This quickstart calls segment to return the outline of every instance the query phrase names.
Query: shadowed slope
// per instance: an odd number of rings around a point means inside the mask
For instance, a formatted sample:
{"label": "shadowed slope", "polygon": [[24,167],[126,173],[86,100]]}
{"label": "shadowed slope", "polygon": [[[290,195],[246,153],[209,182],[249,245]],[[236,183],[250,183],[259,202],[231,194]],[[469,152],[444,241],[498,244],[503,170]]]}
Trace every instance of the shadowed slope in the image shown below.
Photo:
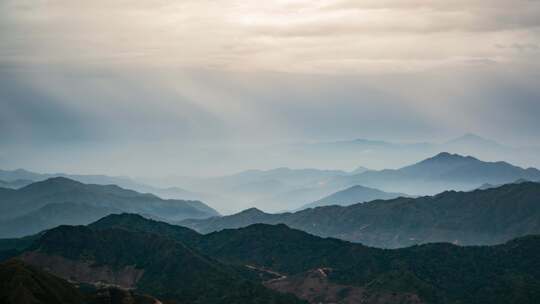
{"label": "shadowed slope", "polygon": [[78,289],[68,282],[55,276],[31,266],[25,264],[19,260],[13,259],[0,264],[0,303],[9,304],[72,304],[83,303],[84,298],[82,294]]}

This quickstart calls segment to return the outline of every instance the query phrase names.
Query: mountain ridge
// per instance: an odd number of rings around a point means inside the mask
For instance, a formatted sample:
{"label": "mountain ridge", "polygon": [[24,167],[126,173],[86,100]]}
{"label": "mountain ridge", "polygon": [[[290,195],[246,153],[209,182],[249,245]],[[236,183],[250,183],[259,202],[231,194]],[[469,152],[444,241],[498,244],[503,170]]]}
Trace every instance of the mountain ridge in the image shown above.
{"label": "mountain ridge", "polygon": [[366,187],[360,185],[356,185],[334,193],[328,196],[322,198],[312,203],[307,204],[296,210],[295,211],[311,208],[332,205],[337,205],[346,206],[351,205],[356,203],[360,203],[370,201],[378,199],[390,199],[400,197],[400,196],[407,197],[408,195],[401,193],[390,193],[379,190],[374,188]]}
{"label": "mountain ridge", "polygon": [[[91,283],[96,280],[132,284],[137,292],[148,293],[163,301],[189,301],[197,303],[301,303],[290,296],[281,297],[263,289],[262,285],[279,292],[293,294],[312,303],[365,303],[369,304],[474,303],[488,304],[519,303],[533,304],[540,294],[540,273],[537,253],[540,248],[540,235],[533,235],[517,238],[496,246],[458,246],[447,243],[435,243],[390,250],[375,248],[331,238],[322,238],[284,225],[255,224],[239,229],[228,229],[203,235],[182,227],[150,220],[135,214],[108,215],[89,226],[62,226],[43,233],[20,255],[20,259],[38,267],[45,267],[60,276]],[[80,271],[92,264],[93,272]],[[118,274],[114,276],[102,276],[107,273]],[[253,208],[250,212],[261,212]]]}
{"label": "mountain ridge", "polygon": [[[125,189],[115,185],[104,185],[86,184],[63,177],[57,177],[30,184],[20,189],[5,191],[0,191],[0,210],[2,215],[0,219],[0,236],[5,237],[21,236],[34,233],[62,224],[87,224],[101,217],[107,213],[129,212],[143,214],[154,217],[173,221],[188,218],[194,218],[209,217],[219,215],[216,211],[198,201],[166,200],[149,193],[139,193],[133,190]],[[58,217],[48,218],[51,213],[46,211],[59,204],[72,205],[65,210],[57,209],[66,216],[65,221]],[[33,226],[27,225],[26,220],[40,223]],[[63,211],[74,210],[69,214]]]}
{"label": "mountain ridge", "polygon": [[459,154],[453,154],[446,152],[441,152],[436,155],[407,166],[396,169],[388,169],[377,171],[373,170],[350,176],[336,178],[331,182],[345,186],[362,185],[384,191],[399,192],[417,195],[435,194],[447,190],[472,190],[485,183],[496,184],[509,183],[521,178],[534,181],[540,180],[540,170],[533,168],[526,169],[504,162],[485,162],[471,156],[463,156]]}
{"label": "mountain ridge", "polygon": [[433,196],[410,198],[403,197],[387,200],[379,200],[347,206],[325,206],[294,212],[271,214],[258,212],[250,217],[251,212],[200,220],[185,220],[178,223],[203,233],[207,233],[229,228],[239,228],[256,223],[274,224],[283,223],[295,228],[323,237],[334,237],[377,247],[394,248],[429,242],[455,242],[466,245],[494,244],[527,234],[540,233],[540,204],[537,199],[540,195],[540,183],[525,182],[517,184],[509,184],[496,188],[468,192],[446,191]]}

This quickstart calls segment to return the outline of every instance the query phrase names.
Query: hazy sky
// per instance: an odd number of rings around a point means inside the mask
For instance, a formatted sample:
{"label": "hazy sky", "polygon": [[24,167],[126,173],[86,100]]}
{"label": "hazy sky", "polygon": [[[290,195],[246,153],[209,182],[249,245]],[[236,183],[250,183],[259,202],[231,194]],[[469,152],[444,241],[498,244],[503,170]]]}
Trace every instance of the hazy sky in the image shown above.
{"label": "hazy sky", "polygon": [[[166,1],[0,0],[0,164],[7,168],[22,167],[44,171],[99,172],[122,174],[186,174],[233,169],[225,164],[229,155],[240,155],[245,145],[343,139],[360,137],[400,141],[443,141],[469,131],[513,145],[539,145],[540,138],[540,1],[463,0],[271,1]],[[257,166],[245,155],[244,167]]]}

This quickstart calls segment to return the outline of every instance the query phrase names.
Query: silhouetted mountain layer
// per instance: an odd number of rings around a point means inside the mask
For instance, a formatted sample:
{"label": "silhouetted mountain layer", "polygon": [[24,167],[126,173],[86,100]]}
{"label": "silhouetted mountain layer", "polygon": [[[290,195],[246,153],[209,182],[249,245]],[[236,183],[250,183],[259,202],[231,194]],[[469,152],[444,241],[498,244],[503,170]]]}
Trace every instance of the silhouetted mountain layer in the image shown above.
{"label": "silhouetted mountain layer", "polygon": [[204,253],[229,264],[245,265],[280,276],[264,283],[266,287],[285,292],[291,292],[314,303],[534,303],[540,294],[540,271],[534,266],[539,264],[540,237],[526,237],[491,247],[461,247],[448,244],[431,244],[396,250],[383,250],[333,239],[325,239],[280,225],[274,226],[257,224],[241,229],[231,229],[200,236],[194,247]]}
{"label": "silhouetted mountain layer", "polygon": [[[540,171],[534,168],[524,169],[505,162],[485,162],[470,156],[464,156],[443,152],[411,165],[399,169],[373,170],[360,169],[352,172],[333,170],[299,169],[280,168],[266,171],[258,170],[251,170],[232,175],[212,178],[180,178],[175,182],[196,191],[213,195],[225,209],[234,211],[252,206],[273,212],[282,212],[286,210],[297,210],[308,204],[315,202],[344,189],[359,185],[389,193],[405,193],[411,195],[432,195],[448,190],[468,191],[477,188],[486,183],[495,184],[504,184],[520,179],[540,181]],[[359,141],[343,145],[378,147],[385,147],[386,143],[366,141]],[[476,141],[469,136],[451,144],[456,145],[464,141]],[[407,146],[422,149],[423,144]],[[396,145],[398,150],[401,145]],[[365,200],[361,199],[353,203]]]}
{"label": "silhouetted mountain layer", "polygon": [[287,152],[293,155],[301,155],[301,159],[295,162],[301,162],[306,166],[311,166],[323,163],[335,167],[349,167],[359,164],[369,164],[373,167],[382,168],[395,168],[402,167],[419,159],[423,159],[444,151],[466,155],[474,155],[482,159],[493,161],[502,160],[522,166],[531,166],[540,167],[540,150],[539,146],[521,147],[515,147],[507,146],[474,134],[469,133],[443,143],[427,142],[405,143],[363,139],[315,143],[290,146]]}
{"label": "silhouetted mountain layer", "polygon": [[[63,177],[87,184],[106,185],[116,185],[125,189],[133,190],[142,193],[151,193],[163,198],[189,200],[202,200],[208,197],[203,194],[196,193],[177,187],[160,188],[144,184],[134,180],[128,177],[120,176],[94,175],[71,174],[59,173],[37,173],[21,169],[15,170],[0,170],[0,187],[9,188],[20,188],[35,182],[42,181],[52,178],[59,177]],[[4,186],[1,181],[4,181]]]}
{"label": "silhouetted mountain layer", "polygon": [[198,192],[209,193],[220,198],[221,204],[236,211],[249,206],[258,206],[267,210],[290,210],[298,208],[307,203],[311,202],[344,188],[332,186],[328,187],[324,184],[335,177],[351,175],[347,172],[338,170],[301,169],[278,168],[270,170],[250,170],[226,176],[207,178],[178,178],[175,182]]}
{"label": "silhouetted mountain layer", "polygon": [[0,187],[2,188],[17,189],[28,185],[34,182],[35,181],[30,180],[18,179],[16,180],[10,181],[6,181],[0,180]]}
{"label": "silhouetted mountain layer", "polygon": [[[25,251],[22,258],[29,263],[50,269],[61,276],[74,278],[78,281],[100,280],[115,283],[133,284],[139,292],[147,293],[160,299],[190,300],[194,303],[209,303],[229,299],[228,303],[259,303],[255,299],[268,299],[252,280],[262,280],[266,287],[283,292],[291,292],[313,303],[533,303],[540,297],[540,256],[540,238],[535,236],[517,239],[501,245],[491,246],[462,247],[448,244],[430,244],[395,250],[384,250],[333,239],[325,239],[282,225],[257,224],[241,229],[229,229],[205,235],[200,235],[185,228],[145,219],[137,215],[124,214],[109,216],[87,227],[73,227],[63,226],[46,232]],[[268,274],[269,278],[253,277],[254,270]],[[85,270],[85,265],[92,265],[93,272]],[[260,303],[279,303],[264,300]],[[239,268],[243,266],[250,275]],[[109,277],[102,274],[116,274]]]}
{"label": "silhouetted mountain layer", "polygon": [[357,185],[346,189],[339,191],[321,199],[312,203],[304,205],[300,210],[303,209],[319,207],[323,206],[336,205],[346,206],[351,205],[356,203],[360,203],[370,201],[378,199],[391,199],[396,198],[401,196],[406,198],[407,194],[393,193],[388,193],[377,189]]}
{"label": "silhouetted mountain layer", "polygon": [[487,303],[535,303],[540,295],[540,236],[531,236],[513,240],[501,245],[464,247],[447,244],[429,244],[394,250],[378,249],[330,238],[320,238],[286,226],[258,224],[239,229],[228,229],[203,236],[185,228],[146,219],[138,215],[122,214],[108,216],[87,227],[62,226],[45,232],[24,249],[20,258],[26,262],[79,282],[115,284],[126,287],[134,287],[136,292],[149,294],[162,301],[176,303],[295,303],[295,299],[288,296],[281,297],[262,288],[259,282],[268,288],[283,292],[290,292],[312,303]]}
{"label": "silhouetted mountain layer", "polygon": [[87,224],[111,213],[126,212],[138,213],[166,220],[176,220],[188,218],[203,218],[219,215],[216,211],[198,201],[165,200],[151,194],[142,194],[131,190],[127,190],[114,185],[101,185],[85,184],[65,178],[59,177],[34,183],[20,189],[0,189],[0,236],[5,237],[21,236],[34,233],[63,224]]}
{"label": "silhouetted mountain layer", "polygon": [[249,209],[234,215],[197,220],[185,220],[179,223],[203,233],[232,228],[238,228],[257,223],[275,224],[282,223],[318,236],[333,237],[378,247],[395,248],[430,242],[448,242],[467,245],[498,244],[519,236],[540,233],[540,183],[525,182],[517,184],[509,184],[497,188],[467,192],[448,191],[434,196],[414,198],[400,198],[389,200],[379,200],[344,207],[340,206],[331,206],[308,209],[293,213],[268,214],[256,209]]}
{"label": "silhouetted mountain layer", "polygon": [[97,220],[107,215],[114,213],[122,213],[120,209],[105,207],[98,207],[85,204],[71,203],[50,203],[36,210],[15,218],[0,221],[0,238],[13,237],[19,237],[29,235],[54,227],[61,225],[75,225],[88,224]]}
{"label": "silhouetted mountain layer", "polygon": [[337,177],[329,183],[345,185],[360,185],[390,191],[424,195],[433,194],[447,190],[471,190],[477,188],[485,183],[496,184],[503,184],[512,182],[518,179],[540,181],[540,171],[534,168],[523,169],[505,162],[485,162],[470,156],[463,156],[444,152],[415,164],[394,170],[368,171],[357,175],[341,177]]}

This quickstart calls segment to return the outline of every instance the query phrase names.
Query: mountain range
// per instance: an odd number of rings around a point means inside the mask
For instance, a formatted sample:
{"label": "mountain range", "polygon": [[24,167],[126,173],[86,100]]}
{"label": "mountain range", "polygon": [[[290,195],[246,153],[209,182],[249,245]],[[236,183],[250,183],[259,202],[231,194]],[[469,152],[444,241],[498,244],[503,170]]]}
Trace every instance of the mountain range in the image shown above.
{"label": "mountain range", "polygon": [[23,179],[15,179],[17,180],[6,181],[0,180],[0,187],[3,188],[16,189],[21,188],[34,182],[35,181]]}
{"label": "mountain range", "polygon": [[499,143],[493,140],[485,138],[476,134],[468,133],[444,142],[394,142],[361,138],[349,140],[309,143],[300,143],[286,146],[282,148],[286,153],[297,156],[294,163],[309,167],[316,167],[322,163],[335,168],[347,168],[360,164],[368,164],[374,168],[398,168],[441,152],[447,152],[465,155],[474,155],[482,159],[493,161],[502,160],[522,166],[531,166],[540,167],[540,146],[532,144],[527,147],[515,147]]}
{"label": "mountain range", "polygon": [[377,189],[356,185],[343,190],[337,192],[311,203],[302,206],[299,210],[324,206],[333,205],[337,205],[346,206],[358,203],[370,201],[378,199],[386,200],[387,199],[391,199],[399,197],[407,197],[408,195],[400,193],[388,193]]}
{"label": "mountain range", "polygon": [[190,218],[202,218],[220,215],[216,211],[199,201],[167,200],[162,199],[152,194],[143,194],[113,185],[104,185],[86,184],[62,177],[56,177],[28,185],[19,189],[0,189],[0,237],[13,237],[31,234],[63,224],[87,224],[111,213],[133,212],[170,221]]}
{"label": "mountain range", "polygon": [[471,156],[465,156],[443,152],[414,164],[397,169],[388,169],[377,171],[367,171],[360,174],[334,178],[329,184],[348,186],[360,185],[380,189],[384,191],[400,192],[417,195],[435,194],[447,190],[470,190],[480,187],[483,183],[502,184],[513,182],[519,179],[534,181],[540,181],[540,170],[533,168],[526,169],[503,162],[485,162]]}
{"label": "mountain range", "polygon": [[[44,289],[50,284],[64,285],[63,278],[81,284],[129,287],[135,293],[148,295],[164,303],[298,303],[304,300],[313,303],[365,303],[369,304],[420,303],[535,303],[540,295],[540,273],[539,262],[540,238],[532,236],[516,239],[500,245],[464,247],[441,243],[391,250],[379,249],[330,238],[322,238],[282,225],[257,224],[238,229],[228,229],[204,235],[199,234],[186,228],[146,219],[138,215],[122,214],[108,216],[88,226],[61,226],[37,235],[24,248],[14,249],[13,259],[0,265],[0,273],[6,283],[21,278],[3,270],[15,267],[40,272],[35,277],[41,280],[45,275]],[[25,294],[36,295],[36,287],[30,282],[23,282],[18,284]],[[56,295],[72,296],[74,291],[64,286],[65,291]],[[1,296],[14,294],[13,290],[4,288]],[[51,274],[61,278],[50,278]]]}
{"label": "mountain range", "polygon": [[[255,223],[283,223],[323,236],[331,236],[381,247],[400,247],[412,244],[439,240],[467,244],[500,242],[499,236],[490,241],[491,235],[483,236],[481,231],[474,231],[467,236],[457,235],[456,231],[442,232],[434,228],[435,221],[426,224],[428,229],[421,237],[415,232],[397,234],[395,227],[380,229],[379,225],[357,217],[346,222],[329,225],[324,222],[325,217],[317,212],[270,215],[254,209],[229,217],[215,218],[204,221],[195,220],[219,215],[215,210],[198,201],[164,200],[151,194],[143,194],[111,185],[88,185],[62,177],[57,177],[28,185],[18,189],[0,188],[0,237],[16,237],[30,234],[62,224],[87,224],[110,213],[135,212],[159,219],[176,222],[189,218],[184,224],[202,231],[209,231],[230,227],[239,227]],[[540,171],[534,168],[525,169],[503,162],[485,162],[470,156],[463,156],[444,152],[401,169],[342,171],[337,170],[293,169],[283,168],[265,171],[253,170],[229,176],[197,180],[195,183],[200,191],[238,201],[252,202],[256,205],[271,206],[279,210],[294,209],[298,210],[328,205],[346,205],[378,199],[389,199],[401,196],[410,198],[410,194],[431,195],[451,189],[460,190],[482,189],[516,181],[540,180]],[[0,177],[23,185],[32,178],[43,178],[43,175],[23,170],[0,171]],[[130,179],[80,175],[90,180],[109,181],[125,181]],[[530,232],[530,228],[516,228],[515,232],[501,238],[506,239],[524,234],[519,229]],[[375,229],[379,235],[375,238],[369,229]],[[380,209],[381,216],[390,211]]]}
{"label": "mountain range", "polygon": [[[357,191],[358,197],[350,196],[350,200],[346,199],[346,204],[381,198],[389,198],[397,194],[407,196],[432,195],[448,190],[472,190],[487,184],[499,185],[522,179],[536,181],[540,181],[540,171],[534,168],[523,168],[504,162],[486,162],[473,157],[443,152],[399,169],[371,170],[361,167],[352,171],[280,168],[269,170],[250,170],[230,175],[215,177],[186,177],[161,180],[148,180],[149,183],[156,183],[156,186],[138,182],[126,177],[114,177],[99,175],[40,174],[20,169],[12,171],[0,171],[0,179],[5,181],[6,188],[15,188],[23,186],[30,181],[40,181],[55,176],[67,177],[80,182],[104,185],[114,184],[123,188],[145,193],[152,193],[161,197],[197,200],[201,200],[214,206],[228,214],[253,206],[271,212],[280,212],[300,209],[309,204],[326,200],[328,196],[355,186],[373,189],[372,191],[365,190],[365,198]],[[381,142],[368,142],[372,146],[387,146]],[[344,193],[336,194],[340,199],[345,199]],[[330,200],[331,205],[344,203]],[[456,142],[470,141],[467,137]],[[356,191],[350,190],[350,194]]]}
{"label": "mountain range", "polygon": [[269,170],[249,170],[234,174],[216,177],[198,178],[183,177],[174,179],[168,183],[174,182],[199,193],[205,193],[216,198],[220,206],[227,206],[226,211],[236,211],[246,207],[255,205],[265,209],[275,211],[296,209],[306,203],[315,201],[343,188],[328,187],[324,184],[335,177],[348,175],[352,173],[338,170],[299,169],[283,168],[278,168]]}
{"label": "mountain range", "polygon": [[[470,156],[442,152],[407,166],[397,169],[371,170],[363,168],[349,172],[334,170],[298,169],[281,168],[267,171],[253,170],[225,176],[210,178],[181,178],[176,181],[184,187],[200,193],[204,193],[220,198],[218,205],[227,206],[231,209],[243,209],[253,207],[272,212],[282,212],[288,210],[298,210],[309,204],[320,201],[333,194],[355,186],[374,189],[371,191],[365,190],[366,197],[358,196],[354,202],[354,195],[348,203],[354,203],[377,198],[388,198],[402,195],[406,196],[433,195],[448,190],[470,190],[475,189],[486,183],[495,184],[505,184],[520,179],[536,181],[540,180],[540,171],[534,168],[523,168],[504,162],[486,162]],[[370,145],[380,146],[386,144],[377,142]],[[329,203],[341,204],[335,200]],[[358,190],[362,188],[352,188]]]}
{"label": "mountain range", "polygon": [[532,182],[511,183],[495,188],[465,192],[447,191],[434,196],[427,196],[415,198],[403,197],[387,200],[378,200],[346,206],[329,206],[307,209],[292,213],[269,214],[253,208],[229,216],[183,220],[180,224],[203,233],[207,233],[232,228],[238,228],[258,223],[275,224],[283,223],[293,228],[302,230],[318,236],[332,237],[378,247],[393,248],[432,242],[448,242],[465,245],[496,244],[521,236],[540,233],[540,184]]}
{"label": "mountain range", "polygon": [[203,200],[209,198],[203,194],[195,193],[176,186],[166,187],[155,187],[136,181],[131,178],[123,176],[93,175],[57,173],[38,173],[22,169],[15,170],[0,170],[0,187],[17,189],[38,181],[43,181],[47,179],[58,177],[62,177],[88,184],[107,185],[116,185],[123,188],[143,193],[151,193],[164,198],[173,199],[196,200]]}

